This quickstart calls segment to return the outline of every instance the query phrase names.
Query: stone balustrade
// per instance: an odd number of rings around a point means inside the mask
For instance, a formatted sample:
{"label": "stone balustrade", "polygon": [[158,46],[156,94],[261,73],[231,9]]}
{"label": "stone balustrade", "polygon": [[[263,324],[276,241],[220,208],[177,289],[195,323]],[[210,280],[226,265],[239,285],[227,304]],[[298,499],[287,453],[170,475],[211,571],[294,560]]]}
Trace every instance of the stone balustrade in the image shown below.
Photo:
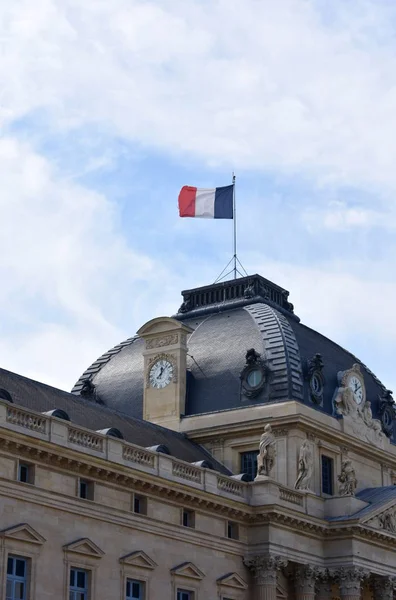
{"label": "stone balustrade", "polygon": [[128,442],[87,429],[57,418],[14,406],[5,401],[0,400],[0,427],[13,430],[45,441],[75,450],[86,455],[99,456],[113,463],[118,463],[136,470],[154,474],[164,479],[178,481],[184,485],[219,495],[233,497],[240,502],[247,503],[248,497],[249,483],[236,481],[215,471],[188,463],[177,458],[146,449]]}

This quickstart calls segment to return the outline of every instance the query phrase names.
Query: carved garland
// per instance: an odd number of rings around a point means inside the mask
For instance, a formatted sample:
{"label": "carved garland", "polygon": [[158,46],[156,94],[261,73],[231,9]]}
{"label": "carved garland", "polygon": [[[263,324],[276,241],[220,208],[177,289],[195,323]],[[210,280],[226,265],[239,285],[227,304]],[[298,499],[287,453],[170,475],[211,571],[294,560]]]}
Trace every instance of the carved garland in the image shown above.
{"label": "carved garland", "polygon": [[171,334],[164,336],[146,339],[146,349],[152,349],[167,346],[173,345],[178,343],[178,333],[174,334]]}
{"label": "carved garland", "polygon": [[178,380],[178,373],[176,357],[174,355],[166,353],[161,353],[152,357],[147,361],[146,370],[146,388],[150,388],[150,372],[153,365],[155,363],[159,360],[166,360],[172,364],[172,382],[177,384]]}

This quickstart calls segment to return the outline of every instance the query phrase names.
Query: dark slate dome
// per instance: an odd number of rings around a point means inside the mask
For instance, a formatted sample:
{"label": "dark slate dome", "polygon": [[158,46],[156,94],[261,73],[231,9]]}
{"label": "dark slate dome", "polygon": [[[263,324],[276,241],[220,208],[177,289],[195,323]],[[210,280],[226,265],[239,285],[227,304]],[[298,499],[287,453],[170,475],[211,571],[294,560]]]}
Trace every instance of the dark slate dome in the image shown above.
{"label": "dark slate dome", "polygon": [[[186,415],[228,410],[260,404],[296,400],[328,414],[333,414],[333,397],[338,384],[337,373],[349,369],[356,363],[360,366],[365,382],[367,398],[372,403],[373,417],[380,418],[386,403],[392,404],[391,395],[373,373],[353,355],[332,341],[301,323],[288,299],[287,291],[258,275],[247,277],[182,292],[183,302],[175,317],[194,330],[188,340]],[[85,371],[71,391],[137,418],[142,418],[143,388],[143,340],[136,336],[128,339],[103,355]],[[266,375],[262,385],[250,392],[245,383],[245,375],[257,364]],[[312,386],[312,376],[316,372],[319,376],[319,382]]]}

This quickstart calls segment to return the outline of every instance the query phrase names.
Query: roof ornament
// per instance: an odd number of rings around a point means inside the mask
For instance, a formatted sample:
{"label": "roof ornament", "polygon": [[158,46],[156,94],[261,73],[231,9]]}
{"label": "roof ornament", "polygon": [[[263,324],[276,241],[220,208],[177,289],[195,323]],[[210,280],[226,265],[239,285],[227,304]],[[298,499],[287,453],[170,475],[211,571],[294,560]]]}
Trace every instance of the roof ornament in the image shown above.
{"label": "roof ornament", "polygon": [[316,405],[323,405],[323,396],[325,381],[323,373],[324,364],[321,353],[316,353],[311,358],[307,359],[305,371],[305,378],[309,383],[309,388],[310,398]]}
{"label": "roof ornament", "polygon": [[245,358],[246,363],[240,374],[242,393],[248,398],[254,398],[258,396],[262,393],[268,382],[268,378],[269,370],[264,359],[262,357],[253,347],[247,350]]}
{"label": "roof ornament", "polygon": [[392,394],[392,390],[385,390],[381,396],[379,396],[379,414],[382,426],[382,429],[387,436],[387,437],[391,437],[393,433],[394,421],[396,418],[396,404]]}
{"label": "roof ornament", "polygon": [[89,400],[102,404],[102,403],[97,393],[95,384],[89,379],[88,378],[83,381],[82,389],[81,387],[80,395],[88,400]]}

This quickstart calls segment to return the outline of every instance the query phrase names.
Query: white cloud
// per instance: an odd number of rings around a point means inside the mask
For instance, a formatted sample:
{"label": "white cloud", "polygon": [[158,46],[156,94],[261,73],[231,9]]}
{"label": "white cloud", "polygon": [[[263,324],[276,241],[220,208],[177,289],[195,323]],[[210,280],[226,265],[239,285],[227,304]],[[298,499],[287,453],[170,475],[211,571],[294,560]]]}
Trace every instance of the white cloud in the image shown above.
{"label": "white cloud", "polygon": [[[0,278],[1,282],[0,313],[7,316],[2,321],[0,343],[0,366],[68,388],[84,369],[111,345],[134,333],[139,323],[159,312],[160,298],[155,297],[154,290],[163,284],[166,290],[167,271],[158,259],[153,259],[135,252],[128,246],[117,228],[113,206],[102,196],[86,189],[73,182],[62,180],[60,174],[43,158],[38,155],[27,145],[8,138],[0,140],[0,210],[2,229],[0,240]],[[129,317],[133,329],[126,334],[122,326]]]}
{"label": "white cloud", "polygon": [[308,228],[311,232],[320,231],[324,229],[335,231],[343,232],[355,229],[372,229],[373,227],[391,230],[396,229],[396,213],[392,211],[384,212],[367,208],[360,206],[348,206],[347,202],[336,201],[332,201],[327,204],[329,205],[318,208],[309,207],[303,211],[302,218]]}
{"label": "white cloud", "polygon": [[[298,0],[212,0],[189,2],[182,0],[85,0],[81,4],[71,0],[18,0],[0,3],[0,125],[7,134],[0,142],[1,280],[0,310],[6,314],[0,344],[0,365],[69,388],[80,372],[102,352],[136,330],[145,319],[160,313],[173,313],[187,276],[201,282],[203,270],[170,272],[173,256],[160,257],[148,239],[144,256],[133,250],[133,230],[129,242],[120,234],[118,209],[103,196],[82,186],[59,165],[35,148],[35,135],[93,130],[104,139],[118,138],[180,157],[196,157],[203,163],[262,172],[278,177],[296,175],[323,189],[348,185],[371,191],[357,202],[329,202],[318,195],[314,210],[301,201],[306,226],[312,231],[319,222],[321,233],[377,227],[382,230],[394,229],[396,130],[396,58],[394,36],[396,6],[377,0],[335,1],[331,4]],[[394,332],[390,300],[383,309],[381,297],[394,298],[394,248],[370,270],[388,274],[378,282],[365,275],[365,259],[355,266],[346,260],[341,271],[332,262],[329,253],[320,270],[303,267],[306,257],[292,257],[294,265],[264,265],[260,272],[291,289],[299,313],[304,306],[307,322],[353,346],[353,333],[366,328],[375,348],[382,349]],[[117,160],[106,150],[100,155],[88,151],[80,172],[92,171]],[[29,141],[22,143],[24,118],[33,124]],[[261,223],[252,223],[251,237],[262,238]],[[345,275],[348,265],[354,275]]]}
{"label": "white cloud", "polygon": [[77,4],[71,0],[42,0],[33,6],[26,0],[3,4],[3,59],[1,65],[3,120],[22,115],[32,110],[44,109],[52,114],[52,126],[70,128],[92,122],[105,131],[176,153],[190,153],[208,162],[231,164],[240,168],[293,169],[324,182],[334,181],[395,188],[396,121],[395,116],[396,64],[394,43],[389,34],[389,23],[396,13],[386,2],[358,1],[347,7],[344,2],[335,2],[331,21],[325,20],[320,10],[321,3],[292,0],[262,2],[234,0],[203,2],[119,0],[109,3],[92,0]]}

